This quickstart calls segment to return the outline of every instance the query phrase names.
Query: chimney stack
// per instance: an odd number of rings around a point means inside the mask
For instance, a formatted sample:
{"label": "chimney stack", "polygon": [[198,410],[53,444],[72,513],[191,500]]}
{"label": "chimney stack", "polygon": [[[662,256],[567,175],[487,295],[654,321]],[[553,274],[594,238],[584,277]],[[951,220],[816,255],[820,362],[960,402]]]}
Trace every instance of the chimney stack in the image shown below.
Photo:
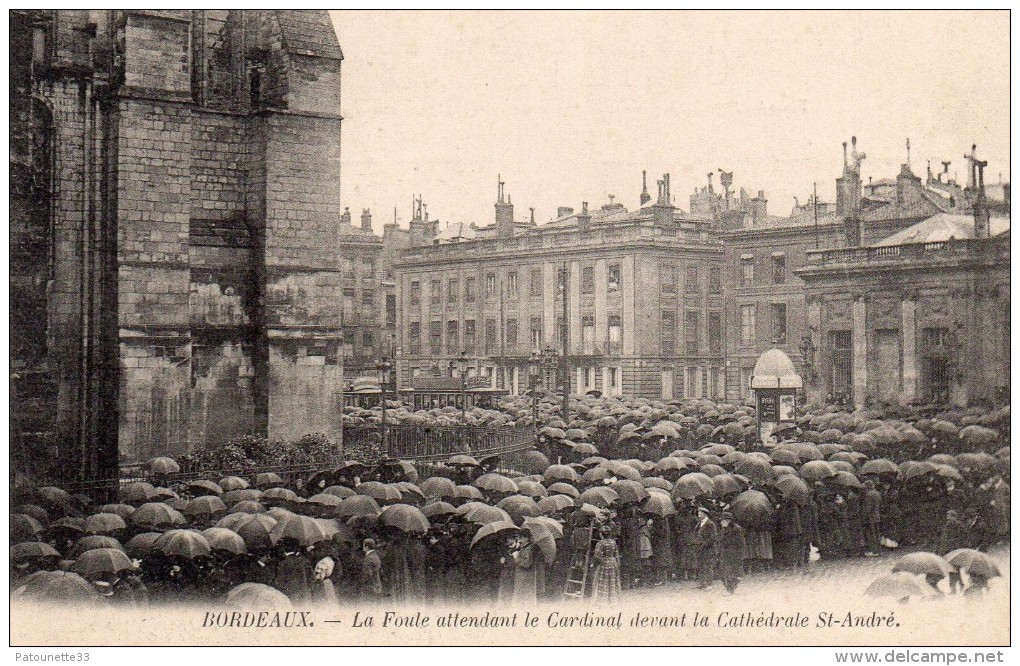
{"label": "chimney stack", "polygon": [[643,169],[642,174],[642,191],[640,197],[640,206],[642,207],[646,205],[651,199],[650,195],[647,189],[647,171]]}
{"label": "chimney stack", "polygon": [[361,217],[361,226],[362,230],[372,232],[372,216],[369,209],[367,208],[362,210]]}
{"label": "chimney stack", "polygon": [[510,201],[509,197],[505,197],[505,183],[498,176],[498,184],[497,201],[495,204],[495,225],[497,237],[506,238],[514,237],[513,205]]}
{"label": "chimney stack", "polygon": [[350,226],[352,223],[352,217],[348,207],[345,207],[344,212],[341,217],[341,224]]}
{"label": "chimney stack", "polygon": [[836,214],[844,219],[845,228],[848,245],[852,247],[860,246],[862,234],[860,226],[860,220],[862,200],[862,183],[860,173],[860,166],[866,155],[857,151],[856,137],[852,137],[853,150],[848,159],[847,148],[847,143],[843,142],[844,160],[844,172],[837,180],[837,191]]}
{"label": "chimney stack", "polygon": [[575,210],[571,207],[565,206],[561,206],[557,208],[557,219],[569,216],[573,214]]}
{"label": "chimney stack", "polygon": [[577,215],[578,227],[578,231],[582,234],[586,233],[590,230],[591,218],[588,209],[588,202],[584,201],[582,204],[582,211]]}

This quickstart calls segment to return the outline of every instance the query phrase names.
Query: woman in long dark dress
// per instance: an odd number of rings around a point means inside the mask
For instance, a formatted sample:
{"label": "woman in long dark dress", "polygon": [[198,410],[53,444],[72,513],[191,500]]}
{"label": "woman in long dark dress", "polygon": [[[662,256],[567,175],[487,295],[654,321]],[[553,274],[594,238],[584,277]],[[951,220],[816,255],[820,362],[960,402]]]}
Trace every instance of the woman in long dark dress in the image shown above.
{"label": "woman in long dark dress", "polygon": [[597,604],[604,603],[615,603],[619,598],[621,589],[620,572],[620,556],[616,541],[612,538],[610,529],[604,525],[600,530],[600,538],[595,547],[593,556],[596,563],[596,568],[593,581],[593,602]]}

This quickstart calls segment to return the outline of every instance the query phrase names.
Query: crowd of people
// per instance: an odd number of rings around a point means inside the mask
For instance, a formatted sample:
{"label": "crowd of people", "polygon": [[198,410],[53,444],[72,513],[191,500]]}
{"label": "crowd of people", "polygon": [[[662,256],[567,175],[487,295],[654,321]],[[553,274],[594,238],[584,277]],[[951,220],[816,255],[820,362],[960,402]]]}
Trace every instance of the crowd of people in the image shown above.
{"label": "crowd of people", "polygon": [[[655,439],[642,437],[648,425],[618,429],[617,441],[639,436],[644,458],[606,458],[584,434],[546,425],[536,450],[482,461],[461,453],[442,464],[417,467],[404,461],[348,462],[334,469],[288,479],[270,474],[182,479],[169,459],[151,460],[152,479],[125,484],[109,502],[51,487],[15,489],[11,522],[11,591],[15,598],[100,600],[127,605],[172,602],[222,602],[235,606],[323,603],[515,603],[576,598],[613,604],[625,590],[666,586],[735,591],[746,574],[809,567],[814,561],[918,551],[941,555],[965,549],[983,552],[1009,535],[1009,454],[1007,434],[994,431],[985,445],[956,453],[935,452],[920,460],[889,460],[877,446],[865,453],[850,440],[818,442],[808,422],[772,447],[728,443],[718,425],[681,441],[661,429]],[[949,565],[942,574],[954,591],[961,585],[960,569]],[[969,588],[984,589],[981,571],[967,575]],[[659,456],[671,444],[683,447]]]}

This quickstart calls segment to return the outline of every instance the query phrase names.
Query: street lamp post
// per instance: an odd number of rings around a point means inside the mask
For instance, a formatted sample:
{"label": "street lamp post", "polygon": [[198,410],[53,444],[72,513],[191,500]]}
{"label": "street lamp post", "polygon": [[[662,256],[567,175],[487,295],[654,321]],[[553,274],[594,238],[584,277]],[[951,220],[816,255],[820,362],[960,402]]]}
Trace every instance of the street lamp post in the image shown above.
{"label": "street lamp post", "polygon": [[466,378],[467,360],[467,355],[466,351],[462,351],[456,360],[451,360],[449,365],[452,376],[455,367],[460,375],[461,390],[460,391],[460,403],[462,420],[461,439],[462,449],[470,450],[465,444],[466,440],[466,393],[467,385]]}
{"label": "street lamp post", "polygon": [[391,457],[391,452],[389,448],[388,439],[386,415],[387,410],[386,401],[386,389],[389,379],[389,374],[392,367],[391,363],[386,357],[382,357],[375,367],[379,373],[380,385],[381,422],[380,425],[381,445],[387,457]]}

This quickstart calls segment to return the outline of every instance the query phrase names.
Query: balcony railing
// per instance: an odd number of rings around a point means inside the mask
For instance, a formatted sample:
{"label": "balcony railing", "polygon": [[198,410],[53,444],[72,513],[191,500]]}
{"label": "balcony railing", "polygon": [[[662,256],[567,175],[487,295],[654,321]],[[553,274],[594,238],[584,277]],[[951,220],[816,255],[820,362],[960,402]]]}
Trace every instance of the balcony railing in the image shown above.
{"label": "balcony railing", "polygon": [[966,259],[992,261],[1008,260],[1010,255],[1008,239],[953,239],[941,242],[915,243],[893,246],[876,246],[807,251],[808,268],[828,264],[903,262],[909,260],[921,261]]}

